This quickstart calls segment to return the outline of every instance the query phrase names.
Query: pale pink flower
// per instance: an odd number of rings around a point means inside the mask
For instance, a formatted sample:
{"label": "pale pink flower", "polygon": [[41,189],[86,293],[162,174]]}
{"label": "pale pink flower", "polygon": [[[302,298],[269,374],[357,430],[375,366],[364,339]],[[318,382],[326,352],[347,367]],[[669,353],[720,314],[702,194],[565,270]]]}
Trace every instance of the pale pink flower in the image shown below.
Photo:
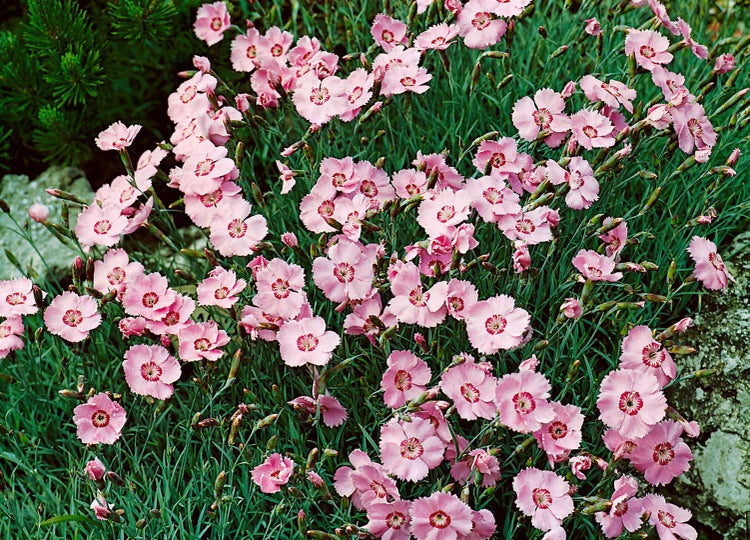
{"label": "pale pink flower", "polygon": [[122,249],[111,249],[106,252],[102,260],[94,262],[94,271],[93,288],[102,293],[105,294],[113,290],[117,291],[119,299],[121,298],[127,286],[128,281],[131,281],[144,274],[144,268],[142,264],[136,261],[130,262],[129,257],[126,251]]}
{"label": "pale pink flower", "polygon": [[512,115],[512,121],[522,138],[528,141],[532,141],[536,139],[541,131],[549,132],[544,141],[549,147],[557,147],[561,143],[570,127],[569,118],[564,114],[565,102],[562,95],[548,88],[543,88],[536,92],[533,99],[527,96],[520,99],[514,104]]}
{"label": "pale pink flower", "polygon": [[210,75],[197,72],[194,76],[180,84],[175,92],[168,97],[168,108],[167,113],[171,120],[178,124],[183,120],[194,118],[204,115],[210,110],[211,104],[207,94],[213,92],[218,82],[216,78]]}
{"label": "pale pink flower", "polygon": [[668,64],[673,60],[673,55],[668,52],[669,44],[668,38],[652,30],[630,30],[627,35],[625,41],[625,53],[628,55],[635,55],[635,59],[638,64],[646,70],[651,71],[655,66]]}
{"label": "pale pink flower", "polygon": [[319,410],[324,424],[329,427],[336,427],[342,424],[348,416],[346,411],[337,399],[331,396],[325,395],[319,395],[316,400],[308,396],[300,396],[288,402],[293,408],[307,417],[315,418]]}
{"label": "pale pink flower", "polygon": [[467,420],[474,420],[478,418],[493,419],[497,413],[495,402],[497,381],[486,366],[476,364],[472,361],[466,361],[456,366],[450,367],[441,378],[440,386],[442,390],[453,402],[460,417]]}
{"label": "pale pink flower", "polygon": [[551,464],[566,460],[571,451],[580,447],[582,437],[581,430],[584,418],[580,408],[572,404],[566,405],[556,402],[550,402],[555,415],[551,422],[544,423],[540,429],[533,433],[539,445],[547,454]]}
{"label": "pale pink flower", "polygon": [[540,429],[542,425],[551,422],[555,417],[555,412],[551,404],[547,401],[551,387],[550,383],[542,374],[532,371],[522,371],[505,375],[498,381],[495,400],[499,413],[501,422],[510,429],[523,433],[531,433]]}
{"label": "pale pink flower", "polygon": [[445,445],[441,439],[437,436],[435,428],[430,421],[422,418],[412,417],[410,422],[398,421],[394,419],[381,428],[380,448],[381,458],[384,466],[388,472],[403,480],[414,482],[418,481],[426,477],[431,469],[435,468],[442,462]]}
{"label": "pale pink flower", "polygon": [[627,87],[626,85],[616,80],[611,80],[608,84],[591,75],[586,75],[580,80],[579,84],[585,95],[592,102],[596,102],[601,101],[613,108],[617,109],[622,104],[627,111],[633,113],[633,106],[632,102],[636,97],[636,91]]}
{"label": "pale pink flower", "polygon": [[102,480],[107,470],[103,463],[98,459],[100,458],[96,457],[94,459],[87,462],[85,466],[85,471],[90,479],[93,481],[97,481]]}
{"label": "pale pink flower", "polygon": [[451,188],[446,188],[441,191],[435,192],[425,197],[418,209],[417,221],[423,228],[430,238],[436,238],[443,235],[452,236],[457,226],[467,218],[471,210],[470,206],[471,202],[470,195],[462,190],[455,192]]}
{"label": "pale pink flower", "polygon": [[209,140],[204,140],[194,147],[183,165],[179,188],[185,194],[203,195],[208,194],[220,188],[226,176],[231,174],[236,168],[235,162],[227,156],[228,149],[223,146],[216,146]]}
{"label": "pale pink flower", "polygon": [[172,304],[161,314],[155,319],[145,321],[146,328],[155,334],[164,336],[171,335],[176,335],[191,322],[190,318],[196,307],[195,301],[189,296],[177,294]]}
{"label": "pale pink flower", "polygon": [[676,366],[671,356],[661,343],[653,339],[651,330],[646,326],[640,325],[632,328],[622,342],[622,353],[620,357],[620,368],[650,373],[656,377],[661,387],[663,387],[676,377]]}
{"label": "pale pink flower", "polygon": [[425,361],[409,351],[403,350],[392,351],[387,360],[388,367],[381,378],[381,388],[384,392],[383,398],[386,405],[395,409],[420,396],[425,390],[432,376],[430,369]]}
{"label": "pale pink flower", "polygon": [[[605,255],[615,260],[619,260],[619,255],[626,245],[627,235],[627,222],[623,221],[621,223],[604,234],[598,236],[599,238],[606,243],[605,250]],[[603,222],[603,226],[606,227],[611,225],[613,221],[611,217],[606,217]]]}
{"label": "pale pink flower", "polygon": [[631,437],[627,438],[620,434],[617,429],[612,428],[607,430],[601,437],[608,450],[612,451],[614,459],[620,459],[629,460],[632,453],[637,447],[640,438],[636,437]]}
{"label": "pale pink flower", "polygon": [[577,142],[583,147],[588,150],[595,148],[607,148],[615,145],[614,130],[614,126],[610,119],[598,112],[583,109],[571,116],[570,121],[572,132]]}
{"label": "pale pink flower", "polygon": [[515,299],[506,295],[498,295],[479,302],[470,308],[466,321],[467,333],[472,346],[482,353],[487,354],[493,354],[500,350],[507,350],[516,347],[522,343],[523,336],[529,326],[530,316],[528,312],[523,309],[515,307]]}
{"label": "pale pink flower", "polygon": [[590,35],[595,36],[601,33],[601,26],[599,22],[596,18],[590,18],[592,19],[587,19],[583,22],[586,22],[585,32]]}
{"label": "pale pink flower", "polygon": [[575,319],[579,318],[582,314],[582,307],[579,300],[574,298],[569,297],[565,299],[565,302],[561,305],[560,310],[564,316],[570,319]]}
{"label": "pale pink flower", "polygon": [[229,343],[230,340],[228,334],[223,330],[219,329],[215,321],[209,321],[190,324],[181,329],[178,333],[179,350],[178,350],[180,358],[184,361],[198,361],[203,359],[211,361],[217,361],[225,352],[219,348]]}
{"label": "pale pink flower", "polygon": [[465,192],[470,195],[472,205],[483,220],[489,222],[496,222],[500,216],[521,213],[520,199],[519,195],[510,189],[500,175],[491,175],[469,180],[466,185]]}
{"label": "pale pink flower", "polygon": [[534,527],[548,532],[559,527],[563,519],[572,513],[574,509],[573,501],[569,494],[570,486],[565,480],[551,471],[544,471],[531,467],[520,471],[513,481],[513,488],[516,493],[516,505],[523,514],[531,517],[531,522]]}
{"label": "pale pink flower", "polygon": [[8,318],[0,323],[0,359],[7,357],[10,352],[16,350],[21,350],[24,346],[23,338],[24,328],[21,315],[16,315]]}
{"label": "pale pink flower", "polygon": [[479,0],[479,3],[487,10],[498,16],[506,18],[518,17],[526,7],[530,4],[532,0]]}
{"label": "pale pink flower", "polygon": [[590,469],[592,464],[590,456],[583,454],[585,455],[578,455],[570,458],[568,462],[572,472],[574,476],[580,480],[585,480],[586,476],[583,472]]}
{"label": "pale pink flower", "polygon": [[661,66],[655,66],[651,72],[653,82],[661,89],[665,99],[670,105],[679,106],[691,98],[688,90],[685,86],[685,79],[684,75],[678,73],[674,73]]}
{"label": "pale pink flower", "polygon": [[97,302],[89,296],[81,296],[68,290],[54,299],[44,313],[44,322],[50,333],[57,335],[70,342],[79,342],[88,337],[90,331],[98,327],[101,323],[102,318],[98,310]]}
{"label": "pale pink flower", "polygon": [[197,287],[198,304],[205,306],[216,306],[228,309],[239,300],[238,294],[244,290],[246,286],[246,280],[238,279],[234,270],[227,270],[221,267],[215,267],[208,275]]}
{"label": "pale pink flower", "polygon": [[106,521],[113,509],[113,506],[107,502],[104,496],[101,492],[97,492],[96,498],[92,501],[90,505],[90,509],[94,512],[96,518],[103,521]]}
{"label": "pale pink flower", "polygon": [[238,213],[226,215],[218,215],[212,222],[210,228],[210,241],[220,254],[227,257],[236,255],[243,256],[252,254],[257,246],[266,236],[268,232],[267,222],[262,215],[251,215],[248,207]]}
{"label": "pale pink flower", "polygon": [[257,46],[257,54],[259,65],[272,69],[278,66],[285,64],[286,55],[293,42],[294,38],[290,32],[281,30],[279,27],[271,26],[263,36],[259,38]]}
{"label": "pale pink flower", "polygon": [[428,497],[422,497],[413,501],[410,513],[412,521],[412,533],[417,540],[444,540],[465,538],[471,533],[473,526],[473,519],[472,509],[453,494],[441,492],[436,492]]}
{"label": "pale pink flower", "polygon": [[692,516],[691,512],[675,505],[667,502],[663,496],[654,494],[649,494],[644,497],[642,501],[642,510],[650,514],[649,523],[655,527],[660,540],[677,540],[678,538],[686,540],[697,540],[697,531],[691,526],[687,524]]}
{"label": "pale pink flower", "polygon": [[464,40],[464,44],[471,49],[484,49],[499,42],[505,34],[508,26],[504,20],[498,19],[484,7],[481,1],[477,0],[472,0],[465,5],[456,19],[456,23],[458,26],[458,33]]}
{"label": "pale pink flower", "polygon": [[312,72],[299,79],[295,90],[292,99],[298,113],[312,124],[321,125],[326,123],[339,114],[347,109],[347,99],[344,94],[345,84],[338,76],[330,76],[320,80]]}
{"label": "pale pink flower", "polygon": [[687,471],[690,467],[689,463],[693,458],[693,454],[680,436],[683,432],[683,427],[678,423],[672,420],[667,420],[657,424],[651,428],[647,435],[640,439],[637,447],[631,454],[630,458],[635,468],[643,473],[646,481],[653,485],[662,485],[669,484],[673,479]]}
{"label": "pale pink flower", "polygon": [[581,272],[583,278],[593,281],[602,281],[615,282],[622,278],[622,272],[617,272],[613,273],[615,266],[614,260],[598,253],[592,250],[585,250],[581,249],[577,254],[572,261],[575,268]]}
{"label": "pale pink flower", "polygon": [[412,503],[411,501],[399,500],[389,503],[382,502],[372,504],[367,507],[367,517],[369,521],[364,527],[368,531],[376,537],[388,540],[409,540],[412,538],[411,533],[411,519],[409,513]]}
{"label": "pale pink flower", "polygon": [[95,141],[96,145],[102,150],[120,150],[130,146],[134,138],[141,129],[140,125],[125,126],[120,120],[112,124],[106,129],[99,133]]}
{"label": "pale pink flower", "polygon": [[541,206],[530,211],[524,211],[514,214],[507,214],[498,216],[497,222],[498,226],[506,237],[510,240],[518,240],[529,246],[552,240],[552,227],[556,226],[559,217],[555,211],[546,206]]}
{"label": "pale pink flower", "polygon": [[695,102],[690,103],[684,103],[678,107],[671,108],[671,116],[678,139],[678,144],[681,150],[687,153],[693,152],[693,149],[702,150],[713,147],[717,141],[717,135],[714,129],[706,115],[703,106]]}
{"label": "pale pink flower", "polygon": [[367,199],[370,210],[379,210],[385,202],[396,200],[396,195],[395,190],[391,184],[387,173],[383,170],[374,166],[369,161],[361,161],[355,165],[355,176],[359,179],[356,191]]}
{"label": "pale pink flower", "polygon": [[375,18],[371,27],[370,32],[375,42],[382,47],[384,51],[389,52],[396,44],[407,45],[407,40],[406,35],[407,29],[407,25],[401,21],[392,18],[380,12]]}
{"label": "pale pink flower", "polygon": [[693,236],[687,250],[690,256],[696,262],[693,274],[707,289],[714,290],[720,290],[726,288],[729,280],[734,281],[734,279],[729,273],[725,266],[721,257],[718,253],[716,245],[711,241],[705,238],[697,236]]}
{"label": "pale pink flower", "polygon": [[288,366],[297,367],[307,364],[326,365],[331,359],[333,351],[340,343],[340,338],[334,331],[326,331],[325,319],[316,316],[304,318],[294,321],[289,321],[283,324],[277,335],[281,358]]}
{"label": "pale pink flower", "polygon": [[431,49],[438,50],[445,50],[452,44],[455,37],[458,36],[459,30],[458,26],[455,24],[440,23],[429,28],[417,36],[414,43],[415,47],[420,50],[427,50]]}
{"label": "pale pink flower", "polygon": [[49,216],[49,208],[43,204],[35,203],[28,208],[29,217],[33,220],[38,223],[42,223],[46,222]]}
{"label": "pale pink flower", "polygon": [[478,301],[478,292],[474,284],[469,281],[464,280],[452,279],[447,285],[445,297],[445,303],[449,314],[453,317],[460,320],[465,320],[470,310]]}
{"label": "pale pink flower", "polygon": [[633,498],[638,489],[637,483],[632,477],[622,476],[614,481],[614,491],[610,498],[612,504],[608,512],[597,512],[594,519],[600,524],[604,536],[610,539],[618,538],[622,533],[624,529],[632,533],[639,529],[642,525],[641,516],[643,514],[642,503],[640,499]]}
{"label": "pale pink flower", "polygon": [[230,18],[225,1],[221,1],[210,4],[203,4],[198,10],[196,20],[194,24],[194,30],[197,37],[205,41],[210,47],[223,39],[223,34],[230,26]]}
{"label": "pale pink flower", "polygon": [[403,199],[407,199],[426,192],[428,182],[428,178],[425,172],[414,170],[416,169],[403,169],[392,174],[392,183],[397,196]]}
{"label": "pale pink flower", "polygon": [[261,309],[254,306],[244,306],[241,313],[242,317],[239,324],[254,342],[258,338],[268,341],[276,341],[276,333],[281,325],[285,322],[281,317],[271,315],[264,313]]}
{"label": "pale pink flower", "polygon": [[428,177],[435,174],[437,178],[435,188],[439,190],[448,187],[458,191],[463,188],[465,179],[458,172],[455,168],[448,165],[444,154],[429,154],[425,155],[419,150],[416,157],[411,164],[423,170]]}
{"label": "pale pink flower", "polygon": [[571,208],[577,210],[589,208],[598,198],[599,190],[599,185],[593,174],[593,170],[588,161],[578,156],[573,156],[568,165],[569,174],[566,175],[566,179],[570,188],[565,198],[566,204]]}
{"label": "pale pink flower", "polygon": [[280,174],[279,178],[282,182],[282,188],[280,193],[283,195],[289,192],[293,188],[296,183],[295,177],[297,173],[294,171],[287,165],[276,159],[275,163]]}
{"label": "pale pink flower", "polygon": [[443,321],[447,313],[445,302],[445,291],[436,285],[425,292],[421,282],[419,267],[410,262],[404,264],[402,269],[391,281],[391,291],[394,296],[389,303],[386,310],[393,314],[399,321],[408,324],[417,324],[424,327],[435,327]]}
{"label": "pale pink flower", "polygon": [[336,302],[342,302],[346,300],[361,300],[369,296],[374,276],[373,261],[365,252],[362,245],[358,242],[354,242],[342,237],[337,243],[328,249],[327,257],[318,257],[313,262],[313,279],[317,287],[322,290],[327,299]]}
{"label": "pale pink flower", "polygon": [[734,56],[730,54],[722,54],[716,58],[713,70],[718,74],[723,74],[733,70],[736,68],[736,61]]}
{"label": "pale pink flower", "polygon": [[144,318],[139,316],[140,317],[124,317],[118,322],[118,327],[124,339],[127,339],[133,336],[142,336],[146,330],[146,326],[148,321]]}
{"label": "pale pink flower", "polygon": [[447,450],[445,458],[453,462],[450,472],[452,478],[463,485],[467,484],[470,480],[473,472],[479,473],[482,479],[481,486],[486,487],[495,486],[497,481],[501,479],[500,465],[496,457],[492,455],[484,449],[476,449],[466,453],[460,459],[456,460],[455,450],[450,444],[448,450],[452,450],[450,457]]}
{"label": "pale pink flower", "polygon": [[128,315],[141,316],[153,320],[159,320],[173,303],[176,298],[176,292],[170,289],[166,278],[157,272],[155,272],[129,281],[122,299],[123,308]]}
{"label": "pale pink flower", "polygon": [[472,163],[480,173],[485,174],[496,175],[503,172],[513,172],[515,173],[520,171],[520,164],[517,159],[518,157],[517,144],[515,140],[509,137],[504,137],[494,141],[490,140],[482,141],[478,148]]}
{"label": "pale pink flower", "polygon": [[242,197],[242,189],[233,181],[223,181],[217,189],[208,193],[200,195],[196,194],[186,194],[184,198],[185,204],[185,212],[198,227],[210,227],[214,220],[220,220],[227,216],[249,215],[252,206]]}
{"label": "pale pink flower", "polygon": [[0,280],[0,316],[7,317],[12,317],[18,315],[29,315],[37,312],[38,308],[35,302],[33,291],[33,283],[29,278],[21,277],[9,280]]}
{"label": "pale pink flower", "polygon": [[280,487],[288,483],[294,470],[294,464],[291,458],[284,458],[280,453],[273,453],[261,464],[253,468],[251,475],[254,483],[259,486],[263,493],[276,493],[280,491]]}
{"label": "pale pink flower", "polygon": [[349,460],[354,467],[353,469],[347,466],[339,467],[334,476],[334,488],[341,497],[351,497],[353,506],[363,511],[372,504],[385,503],[400,499],[399,493],[396,482],[388,475],[384,467],[380,464],[372,461],[363,450],[356,449],[349,454]]}
{"label": "pale pink flower", "polygon": [[339,115],[340,119],[345,122],[349,122],[358,115],[362,107],[369,102],[373,95],[374,76],[363,68],[359,68],[350,73],[348,77],[343,82],[346,103]]}
{"label": "pale pink flower", "polygon": [[139,344],[130,347],[124,356],[123,367],[126,381],[133,393],[152,397],[163,400],[171,397],[174,391],[172,384],[179,379],[182,370],[176,358],[170,355],[167,349],[158,345],[151,345]]}
{"label": "pale pink flower", "polygon": [[666,399],[655,376],[649,373],[644,373],[632,370],[620,369],[609,373],[602,381],[597,406],[600,412],[599,418],[606,426],[614,428],[624,437],[631,438],[637,438],[645,436],[653,426],[664,418],[667,404]]}
{"label": "pale pink flower", "polygon": [[90,398],[86,403],[75,407],[73,420],[77,427],[77,437],[85,444],[112,444],[118,440],[126,420],[126,411],[116,402],[112,401],[106,393],[98,393]]}
{"label": "pale pink flower", "polygon": [[382,80],[381,87],[381,96],[385,97],[410,92],[420,94],[426,92],[429,88],[426,84],[433,78],[426,69],[413,64],[394,64],[388,68]]}
{"label": "pale pink flower", "polygon": [[695,41],[691,36],[692,29],[687,22],[680,18],[677,19],[677,24],[679,31],[683,38],[683,42],[688,45],[695,56],[701,59],[706,60],[708,57],[708,51],[707,47]]}
{"label": "pale pink flower", "polygon": [[127,218],[121,214],[121,207],[112,204],[101,207],[95,202],[79,213],[74,231],[78,240],[83,248],[87,251],[92,245],[112,246],[120,241],[120,236],[128,225]]}
{"label": "pale pink flower", "polygon": [[258,269],[254,276],[256,281],[257,292],[252,302],[266,313],[286,319],[292,319],[298,315],[305,301],[305,294],[303,290],[305,286],[305,277],[304,270],[298,265],[288,263],[278,258],[274,258],[263,267]]}

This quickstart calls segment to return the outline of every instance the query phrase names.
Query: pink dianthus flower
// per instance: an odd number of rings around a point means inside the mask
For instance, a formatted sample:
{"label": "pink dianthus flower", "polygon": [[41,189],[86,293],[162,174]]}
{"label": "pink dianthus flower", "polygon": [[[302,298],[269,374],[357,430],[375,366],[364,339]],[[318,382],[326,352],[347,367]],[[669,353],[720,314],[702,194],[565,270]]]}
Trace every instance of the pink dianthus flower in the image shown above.
{"label": "pink dianthus flower", "polygon": [[131,347],[126,351],[122,365],[124,370],[126,380],[132,392],[136,394],[149,396],[163,400],[172,396],[174,390],[172,384],[179,379],[181,372],[179,362],[163,347],[159,345],[152,345],[138,344]]}
{"label": "pink dianthus flower", "polygon": [[205,41],[210,47],[223,39],[223,34],[230,26],[230,18],[225,1],[220,1],[209,4],[204,4],[198,9],[196,20],[194,24],[194,30],[197,37]]}
{"label": "pink dianthus flower", "polygon": [[298,367],[306,364],[325,365],[330,361],[334,349],[340,344],[340,338],[335,332],[327,331],[324,318],[315,316],[284,323],[277,335],[282,360],[289,366]]}
{"label": "pink dianthus flower", "polygon": [[85,444],[112,444],[118,440],[127,417],[124,409],[116,402],[112,401],[106,393],[98,393],[90,398],[85,404],[78,405],[74,410],[74,422],[77,426],[77,437]]}
{"label": "pink dianthus flower", "polygon": [[718,253],[716,245],[711,241],[705,238],[697,236],[693,236],[688,248],[688,253],[695,263],[695,269],[693,274],[707,289],[714,290],[720,290],[725,288],[728,284],[728,280],[734,281],[734,279],[729,273],[721,257]]}
{"label": "pink dianthus flower", "polygon": [[428,497],[419,498],[413,501],[410,512],[412,523],[412,533],[417,540],[443,540],[465,538],[471,533],[473,526],[473,519],[472,509],[464,503],[455,495],[442,492],[436,492]]}
{"label": "pink dianthus flower", "polygon": [[574,509],[573,501],[569,494],[570,488],[568,482],[551,471],[544,471],[534,468],[527,468],[519,472],[513,481],[513,488],[516,493],[516,505],[523,514],[531,517],[531,522],[534,527],[548,532],[559,527],[563,519],[572,513]]}
{"label": "pink dianthus flower", "polygon": [[119,121],[112,124],[106,129],[101,132],[95,140],[96,145],[102,150],[120,150],[130,146],[134,138],[141,129],[140,125],[125,126],[122,122]]}
{"label": "pink dianthus flower", "polygon": [[476,303],[470,309],[466,319],[466,326],[469,339],[471,343],[480,353],[493,354],[500,350],[507,350],[516,347],[522,343],[524,334],[529,326],[530,316],[528,312],[523,309],[515,307],[515,299],[506,295],[499,295]]}
{"label": "pink dianthus flower", "polygon": [[645,436],[653,426],[664,418],[667,403],[658,381],[654,375],[626,369],[620,369],[609,373],[602,381],[597,406],[600,412],[600,418],[604,424],[617,430],[624,438],[637,438]]}
{"label": "pink dianthus flower", "polygon": [[70,342],[79,342],[88,337],[90,331],[98,327],[101,323],[102,318],[98,310],[97,302],[89,296],[81,296],[73,292],[66,291],[54,299],[44,313],[44,321],[47,328],[51,333],[57,335]]}
{"label": "pink dianthus flower", "polygon": [[532,371],[522,371],[504,375],[498,382],[496,390],[496,403],[501,422],[509,428],[520,433],[529,433],[540,430],[542,425],[553,421],[556,412],[548,401],[551,386],[548,380],[542,374]]}
{"label": "pink dianthus flower", "polygon": [[276,493],[280,491],[281,486],[286,484],[290,479],[294,469],[293,461],[289,458],[284,458],[280,453],[273,453],[261,464],[253,468],[251,475],[254,483],[259,486],[263,493]]}
{"label": "pink dianthus flower", "polygon": [[388,367],[381,378],[381,387],[384,391],[383,399],[386,405],[395,409],[420,396],[426,390],[426,386],[430,381],[432,374],[426,362],[411,352],[403,350],[397,350],[391,352],[387,359]]}
{"label": "pink dianthus flower", "polygon": [[413,417],[410,422],[392,420],[381,428],[380,451],[384,467],[392,474],[402,480],[416,482],[426,477],[430,470],[436,467],[442,462],[445,445],[436,434],[435,428],[429,420]]}

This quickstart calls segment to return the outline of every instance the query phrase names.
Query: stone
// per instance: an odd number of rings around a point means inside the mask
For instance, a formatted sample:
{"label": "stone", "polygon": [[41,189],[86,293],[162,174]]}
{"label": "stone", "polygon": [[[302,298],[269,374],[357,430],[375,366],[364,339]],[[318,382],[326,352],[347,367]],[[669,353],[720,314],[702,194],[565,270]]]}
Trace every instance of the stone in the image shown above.
{"label": "stone", "polygon": [[[0,279],[8,279],[23,275],[44,277],[51,281],[59,280],[70,273],[73,261],[80,251],[74,241],[64,244],[42,224],[29,219],[28,208],[35,203],[43,204],[50,209],[49,222],[61,223],[62,201],[47,194],[45,190],[49,188],[57,188],[74,194],[84,201],[92,201],[94,193],[83,172],[73,167],[60,167],[52,166],[31,182],[26,175],[5,175],[0,182],[0,198],[10,207],[10,215],[0,212],[0,265]],[[75,219],[80,210],[79,205],[68,203],[71,226],[75,224]],[[7,257],[5,250],[10,251],[18,261],[23,271],[15,267]]]}
{"label": "stone", "polygon": [[735,280],[724,292],[703,294],[693,326],[680,341],[697,348],[696,355],[677,357],[684,375],[700,369],[716,369],[716,373],[709,377],[686,379],[670,388],[668,394],[669,402],[684,416],[701,424],[701,435],[696,439],[687,441],[694,454],[691,469],[667,488],[669,500],[694,512],[691,523],[699,532],[699,539],[746,540],[750,534],[747,527],[750,511],[750,432],[747,425],[750,418],[750,295],[750,232],[738,236],[733,244],[721,254]]}

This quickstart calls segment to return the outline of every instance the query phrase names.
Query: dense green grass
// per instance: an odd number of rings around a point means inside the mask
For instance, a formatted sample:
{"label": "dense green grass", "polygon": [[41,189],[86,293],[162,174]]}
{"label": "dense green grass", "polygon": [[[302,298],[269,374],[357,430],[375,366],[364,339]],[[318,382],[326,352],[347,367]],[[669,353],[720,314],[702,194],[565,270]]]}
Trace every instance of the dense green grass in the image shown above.
{"label": "dense green grass", "polygon": [[[121,372],[122,353],[128,348],[116,327],[105,323],[82,348],[43,333],[12,358],[0,362],[0,534],[5,538],[294,538],[310,528],[329,532],[348,523],[365,524],[367,518],[343,502],[332,489],[333,473],[357,447],[376,457],[379,426],[390,416],[377,389],[390,350],[409,349],[425,358],[436,375],[460,351],[472,352],[463,325],[451,320],[432,330],[403,325],[383,347],[372,347],[366,339],[342,335],[343,318],[311,283],[307,290],[314,311],[344,338],[328,370],[348,360],[352,362],[329,376],[328,387],[351,414],[341,429],[302,422],[285,402],[299,395],[309,395],[312,376],[306,369],[285,367],[275,344],[250,342],[223,310],[210,310],[210,316],[223,321],[234,341],[225,350],[243,349],[237,382],[223,390],[231,360],[229,354],[213,365],[198,365],[177,384],[173,399],[159,404],[129,393]],[[478,285],[481,299],[504,292],[532,314],[533,340],[521,349],[489,356],[499,375],[516,370],[518,363],[535,352],[543,371],[553,382],[553,398],[584,408],[584,450],[605,456],[595,403],[599,380],[617,364],[621,338],[633,323],[663,328],[682,317],[700,289],[697,283],[682,284],[692,269],[685,250],[692,234],[710,236],[719,246],[748,224],[750,185],[742,166],[748,152],[748,98],[711,119],[722,130],[709,164],[691,164],[668,136],[650,132],[634,141],[632,154],[599,176],[600,200],[588,211],[560,210],[559,239],[531,248],[533,271],[521,279],[511,271],[511,244],[490,224],[477,225],[478,253],[487,253],[495,272],[478,265],[462,276]],[[536,2],[536,10],[516,24],[513,41],[496,46],[511,55],[506,59],[481,58],[481,74],[475,85],[470,76],[481,53],[456,44],[448,50],[449,72],[434,53],[423,61],[433,75],[429,91],[421,96],[397,96],[365,123],[333,121],[311,136],[289,103],[257,116],[253,124],[236,132],[244,144],[241,181],[249,198],[251,180],[266,192],[262,207],[256,199],[253,209],[268,219],[272,247],[265,257],[279,256],[303,266],[310,278],[312,256],[283,249],[279,234],[294,230],[306,251],[320,240],[304,230],[296,215],[299,201],[314,184],[322,158],[350,156],[374,162],[382,156],[388,173],[408,166],[417,153],[449,151],[449,163],[469,177],[473,174],[471,141],[492,130],[513,137],[510,113],[515,100],[548,86],[556,90],[588,73],[622,80],[638,90],[636,119],[658,95],[647,74],[631,75],[623,49],[624,34],[615,25],[642,26],[649,18],[644,10],[617,10],[618,2],[584,1],[576,14],[562,8],[563,2]],[[373,54],[368,24],[380,10],[406,21],[410,6],[400,2],[320,3],[239,1],[236,13],[244,9],[261,30],[278,23],[298,35],[317,35],[329,51]],[[599,243],[589,220],[598,214],[625,217],[633,243],[623,252],[623,260],[654,262],[659,268],[644,275],[628,274],[621,283],[594,287],[594,305],[608,301],[637,302],[648,292],[667,296],[666,303],[647,302],[643,310],[611,309],[589,313],[577,322],[557,323],[557,311],[564,298],[581,294],[570,260],[580,248],[595,249]],[[546,457],[534,444],[515,451],[527,438],[481,423],[458,422],[466,437],[479,436],[483,444],[499,448],[504,479],[496,490],[471,489],[471,507],[492,509],[498,522],[498,538],[540,537],[516,511],[510,481],[527,464],[546,468]],[[129,417],[120,443],[90,450],[76,440],[72,411],[77,402],[58,395],[60,388],[74,389],[81,374],[91,387],[120,393]],[[124,512],[121,523],[97,522],[87,507],[96,493],[81,469],[95,454],[124,479],[124,486],[111,485],[107,499]],[[250,471],[272,450],[292,455],[299,469],[291,492],[264,495],[250,479]],[[385,233],[364,232],[363,241],[386,241],[386,254],[423,238],[414,210],[393,216],[384,213],[374,220]],[[151,271],[164,271],[173,286],[191,286],[174,272],[178,267],[201,279],[209,268],[208,261],[178,255],[168,258],[149,250],[136,257]],[[704,105],[709,115],[750,82],[747,52],[737,55],[738,73],[729,87],[726,74],[705,95]],[[291,193],[282,197],[273,162],[280,150],[305,136],[310,150],[290,157],[291,166],[301,172]],[[670,13],[690,21],[700,42],[712,43],[705,2],[695,0],[672,4]],[[709,80],[712,66],[681,50],[675,60],[693,93],[699,94]],[[415,485],[400,483],[402,497],[409,499],[428,494],[451,483],[446,464]],[[564,522],[570,538],[598,538],[599,530],[592,517],[576,514]],[[247,79],[232,77],[227,68],[227,39],[210,52],[216,68],[236,91],[247,89]],[[326,480],[333,497],[329,499],[303,478],[305,459],[314,447],[322,456],[312,468]],[[739,12],[723,16],[718,52],[734,52]],[[726,178],[712,172],[736,146],[745,151],[736,177]],[[229,418],[241,402],[254,407],[241,424],[235,445],[228,444]],[[612,479],[599,484],[599,473],[591,472],[579,495],[608,495]],[[583,34],[583,19],[598,16],[605,30],[600,53],[595,38]],[[523,142],[518,146],[539,161],[560,157],[560,151]],[[689,229],[684,225],[713,205],[719,216],[713,225]],[[220,421],[217,426],[198,430],[190,424],[195,413]],[[416,349],[414,332],[424,333],[430,352]],[[41,316],[25,319],[29,336],[42,325]],[[673,260],[677,268],[676,284],[669,286],[666,271]],[[226,485],[214,494],[214,481],[222,470],[227,474]],[[186,246],[178,229],[169,233],[177,248]],[[280,415],[270,425],[257,429],[258,421],[271,414]],[[657,187],[662,191],[650,209],[643,205]],[[133,253],[142,248],[137,241],[126,238],[124,246]],[[245,258],[225,262],[244,274]],[[106,307],[110,319],[123,315],[116,305]],[[414,29],[427,28],[424,18],[416,17]],[[343,63],[346,71],[358,67],[358,59]],[[562,44],[571,46],[565,53],[552,57]],[[58,293],[52,284],[39,284],[51,293]],[[298,511],[308,516],[298,529]],[[568,112],[585,105],[579,97]],[[546,26],[546,40],[536,29]]]}

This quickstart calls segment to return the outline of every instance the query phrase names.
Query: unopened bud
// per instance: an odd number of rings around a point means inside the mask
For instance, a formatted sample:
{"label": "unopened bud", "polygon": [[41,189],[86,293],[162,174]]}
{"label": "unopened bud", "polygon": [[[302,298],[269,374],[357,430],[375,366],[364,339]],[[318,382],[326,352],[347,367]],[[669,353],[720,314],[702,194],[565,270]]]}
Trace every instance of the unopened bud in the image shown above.
{"label": "unopened bud", "polygon": [[106,472],[106,476],[107,480],[108,480],[116,485],[120,486],[124,486],[125,484],[124,480],[117,474],[111,470]]}
{"label": "unopened bud", "polygon": [[256,425],[257,429],[262,429],[273,425],[279,416],[278,414],[271,414],[258,421]]}
{"label": "unopened bud", "polygon": [[214,483],[214,491],[215,497],[219,498],[223,489],[226,484],[227,478],[226,472],[222,470],[217,476]]}

